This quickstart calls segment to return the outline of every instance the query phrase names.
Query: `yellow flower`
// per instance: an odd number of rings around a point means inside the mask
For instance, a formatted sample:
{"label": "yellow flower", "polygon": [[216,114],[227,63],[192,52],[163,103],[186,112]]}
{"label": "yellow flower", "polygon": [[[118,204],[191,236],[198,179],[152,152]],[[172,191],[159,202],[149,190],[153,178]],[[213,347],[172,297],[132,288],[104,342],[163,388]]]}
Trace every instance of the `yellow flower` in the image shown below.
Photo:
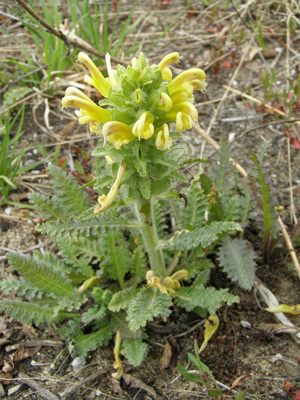
{"label": "yellow flower", "polygon": [[199,80],[203,82],[205,82],[205,72],[202,70],[197,68],[193,68],[182,72],[167,85],[168,91],[173,90],[184,83],[188,83],[191,84],[191,82]]}
{"label": "yellow flower", "polygon": [[84,64],[89,70],[92,76],[92,77],[85,75],[84,80],[84,81],[97,89],[104,97],[108,97],[108,95],[111,85],[104,77],[102,74],[93,62],[89,57],[88,55],[81,51],[78,55],[78,60],[79,62]]}
{"label": "yellow flower", "polygon": [[179,53],[177,52],[173,52],[163,58],[163,59],[158,65],[162,73],[163,77],[163,79],[167,81],[171,81],[172,77],[172,73],[169,67],[168,66],[175,62],[178,63],[179,61]]}
{"label": "yellow flower", "polygon": [[165,123],[159,131],[158,131],[155,143],[158,150],[169,150],[172,144],[172,138],[169,137],[169,128],[167,124]]}
{"label": "yellow flower", "polygon": [[171,109],[173,104],[171,99],[165,92],[161,92],[160,95],[160,100],[159,107],[162,111],[163,110],[167,111]]}
{"label": "yellow flower", "polygon": [[117,86],[118,84],[118,83],[114,75],[113,71],[111,67],[110,56],[108,52],[105,57],[107,67],[107,71],[109,76],[109,82],[111,85],[112,86]]}
{"label": "yellow flower", "polygon": [[153,117],[150,113],[146,111],[141,116],[135,123],[133,126],[132,131],[133,135],[139,138],[140,139],[148,139],[153,136],[154,130],[153,121]]}
{"label": "yellow flower", "polygon": [[118,171],[116,180],[115,181],[108,194],[107,195],[103,195],[98,198],[99,205],[95,207],[94,212],[94,213],[98,213],[103,211],[109,207],[113,202],[117,196],[119,189],[125,173],[125,167],[124,163],[121,163],[121,164]]}
{"label": "yellow flower", "polygon": [[103,126],[102,133],[105,141],[105,143],[107,139],[110,143],[113,143],[116,149],[118,149],[123,145],[128,143],[132,141],[136,138],[132,133],[132,128],[128,125],[124,123],[117,121],[109,121]]}
{"label": "yellow flower", "polygon": [[186,130],[187,129],[191,129],[192,127],[192,118],[188,115],[184,113],[180,112],[178,112],[176,116],[176,129],[180,132],[182,132]]}
{"label": "yellow flower", "polygon": [[73,107],[79,108],[81,110],[75,112],[79,119],[79,123],[82,124],[90,123],[91,130],[94,131],[96,125],[100,123],[105,123],[111,119],[111,115],[110,111],[103,108],[97,105],[88,97],[78,89],[74,87],[68,87],[65,93],[65,96],[62,100],[62,108]]}
{"label": "yellow flower", "polygon": [[167,118],[171,120],[176,120],[177,113],[181,112],[188,115],[195,121],[199,120],[198,119],[198,113],[195,107],[192,103],[188,102],[182,102],[174,105],[171,110],[167,113]]}

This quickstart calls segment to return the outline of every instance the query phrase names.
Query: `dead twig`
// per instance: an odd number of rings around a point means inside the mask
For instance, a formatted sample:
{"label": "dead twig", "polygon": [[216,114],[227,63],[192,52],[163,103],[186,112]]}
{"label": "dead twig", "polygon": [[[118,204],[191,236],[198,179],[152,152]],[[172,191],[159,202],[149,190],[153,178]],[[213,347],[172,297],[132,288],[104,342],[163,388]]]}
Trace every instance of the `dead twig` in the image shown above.
{"label": "dead twig", "polygon": [[49,400],[60,400],[55,395],[48,390],[42,387],[35,379],[30,377],[24,373],[20,371],[19,375],[20,381],[24,383],[34,390],[34,391],[38,392],[38,394],[42,399]]}
{"label": "dead twig", "polygon": [[[80,43],[76,40],[66,36],[62,31],[54,28],[50,25],[38,14],[23,0],[16,0],[20,5],[22,7],[32,16],[36,19],[45,30],[57,37],[65,43],[68,49],[67,55],[69,55],[70,49],[70,45],[74,46],[73,47],[82,49],[104,59],[105,57],[105,53],[99,51],[91,47],[87,46],[83,43]],[[110,57],[113,61],[126,66],[128,65],[128,63],[115,57]]]}

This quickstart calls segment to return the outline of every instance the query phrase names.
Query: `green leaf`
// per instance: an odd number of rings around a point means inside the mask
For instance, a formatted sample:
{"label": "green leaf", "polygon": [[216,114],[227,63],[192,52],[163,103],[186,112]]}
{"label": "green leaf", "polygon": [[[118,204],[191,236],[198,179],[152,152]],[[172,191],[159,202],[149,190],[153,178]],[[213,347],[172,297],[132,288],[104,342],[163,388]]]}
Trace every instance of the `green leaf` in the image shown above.
{"label": "green leaf", "polygon": [[235,400],[245,400],[246,398],[245,393],[243,392],[238,393],[235,397]]}
{"label": "green leaf", "polygon": [[129,327],[134,331],[141,327],[145,326],[148,321],[152,321],[156,317],[165,317],[169,316],[171,312],[170,308],[171,304],[171,300],[168,295],[160,292],[157,288],[151,287],[143,287],[136,296],[135,298],[130,301],[128,308],[128,315],[127,319],[129,323]]}
{"label": "green leaf", "polygon": [[219,396],[220,396],[225,392],[221,389],[209,389],[207,393],[208,393],[208,395],[214,398],[219,398]]}
{"label": "green leaf", "polygon": [[149,349],[147,344],[142,341],[142,339],[124,339],[122,342],[122,354],[124,354],[127,359],[129,363],[135,367],[139,366],[142,363],[145,358],[147,354]]}
{"label": "green leaf", "polygon": [[[54,316],[55,310],[47,306],[42,306],[37,304],[26,302],[19,300],[0,300],[0,310],[3,311],[14,318],[20,321],[24,321],[28,324],[33,322],[37,325],[40,325],[45,322],[49,325],[55,320]],[[59,316],[63,319],[67,317],[67,313],[61,313]]]}
{"label": "green leaf", "polygon": [[135,298],[139,290],[133,287],[130,287],[118,292],[114,294],[108,306],[109,310],[114,311],[112,312],[117,312],[123,309],[127,308],[131,300]]}
{"label": "green leaf", "polygon": [[40,212],[40,216],[43,218],[54,217],[58,218],[63,216],[63,211],[59,204],[58,199],[54,198],[51,198],[51,199],[47,196],[43,194],[37,193],[29,193],[28,196],[30,203],[34,205],[35,209],[36,209]]}
{"label": "green leaf", "polygon": [[208,201],[207,197],[203,190],[198,184],[195,180],[191,185],[189,189],[185,194],[187,197],[187,206],[182,210],[181,215],[181,225],[183,229],[186,229],[188,225],[195,227],[202,227],[205,223],[205,214],[208,209],[208,204],[207,206]]}
{"label": "green leaf", "polygon": [[10,107],[14,105],[15,103],[23,98],[33,90],[27,86],[15,86],[17,87],[12,87],[8,89],[8,90],[4,95],[4,100],[2,106],[1,104],[0,112],[3,112],[5,109]]}
{"label": "green leaf", "polygon": [[176,293],[174,298],[176,305],[184,308],[188,311],[193,311],[196,307],[200,307],[206,310],[211,314],[213,314],[225,303],[229,305],[233,304],[235,302],[239,302],[239,297],[233,295],[228,292],[228,289],[222,289],[218,290],[212,287],[205,288],[203,285],[196,285],[198,286],[185,287],[181,287]]}
{"label": "green leaf", "polygon": [[196,374],[191,373],[186,370],[180,362],[178,362],[177,367],[182,376],[186,379],[191,382],[200,383],[205,386],[208,386],[208,382],[204,381],[204,380],[199,378]]}
{"label": "green leaf", "polygon": [[110,326],[105,326],[97,331],[89,334],[85,334],[81,332],[74,337],[75,345],[75,349],[80,357],[85,357],[89,351],[95,350],[98,347],[105,345],[107,345],[112,336],[112,330]]}
{"label": "green leaf", "polygon": [[242,229],[238,223],[226,221],[224,222],[213,222],[209,225],[193,230],[195,231],[189,232],[183,231],[175,234],[173,237],[166,242],[160,242],[158,247],[167,248],[173,250],[188,250],[200,246],[203,248],[207,248],[208,247],[218,240],[218,236],[224,232],[241,231]]}
{"label": "green leaf", "polygon": [[139,181],[139,188],[142,195],[145,199],[150,199],[151,193],[151,184],[150,180],[148,176],[144,177],[141,177]]}
{"label": "green leaf", "polygon": [[32,283],[36,287],[40,290],[50,294],[54,293],[59,299],[65,296],[74,296],[73,286],[69,280],[63,272],[59,270],[59,266],[57,266],[57,269],[53,269],[52,265],[43,261],[30,258],[30,257],[21,256],[16,253],[10,253],[8,256],[10,263],[21,273],[24,278]]}
{"label": "green leaf", "polygon": [[99,322],[100,321],[104,318],[106,317],[106,313],[107,309],[105,307],[99,306],[101,307],[93,307],[89,309],[84,313],[83,313],[81,318],[82,322],[87,324],[93,321]]}
{"label": "green leaf", "polygon": [[244,289],[249,290],[253,287],[255,279],[255,264],[256,253],[248,246],[246,241],[238,239],[227,238],[223,243],[219,251],[219,260],[220,264],[229,277],[231,279],[236,282]]}
{"label": "green leaf", "polygon": [[121,333],[122,339],[140,339],[143,333],[141,329],[139,329],[135,332],[132,331],[129,327],[128,322],[126,319],[127,315],[125,311],[121,311],[119,312],[115,312],[111,314],[110,315],[110,324],[112,327],[114,332],[120,331]]}

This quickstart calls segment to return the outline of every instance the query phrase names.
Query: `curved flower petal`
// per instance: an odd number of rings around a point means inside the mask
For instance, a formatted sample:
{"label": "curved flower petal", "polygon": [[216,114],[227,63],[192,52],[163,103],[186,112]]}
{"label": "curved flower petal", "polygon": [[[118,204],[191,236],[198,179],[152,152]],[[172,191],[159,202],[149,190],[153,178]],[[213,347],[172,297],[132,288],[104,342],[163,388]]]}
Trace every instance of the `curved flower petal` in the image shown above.
{"label": "curved flower petal", "polygon": [[84,77],[85,82],[91,85],[97,89],[104,97],[107,97],[111,86],[109,82],[107,81],[99,70],[93,62],[88,56],[88,55],[81,51],[78,55],[78,60],[79,62],[84,64],[89,70],[92,76],[93,77],[85,76],[85,79]]}
{"label": "curved flower petal", "polygon": [[98,198],[98,203],[100,204],[96,206],[94,210],[94,213],[98,213],[103,211],[109,207],[113,202],[117,196],[119,189],[125,173],[125,166],[123,162],[122,162],[119,168],[116,179],[113,185],[107,195],[103,195]]}
{"label": "curved flower petal", "polygon": [[137,138],[132,134],[132,128],[128,125],[124,123],[117,121],[109,121],[103,126],[102,133],[105,141],[108,140],[111,144],[112,142],[117,149],[118,149],[123,145],[128,143],[132,141]]}
{"label": "curved flower petal", "polygon": [[168,89],[171,90],[185,82],[191,83],[192,81],[199,80],[204,82],[205,80],[205,72],[202,70],[198,68],[192,68],[181,73],[175,78],[167,85]]}
{"label": "curved flower petal", "polygon": [[172,108],[167,114],[167,118],[174,121],[176,118],[178,112],[181,112],[188,115],[195,121],[199,120],[198,119],[198,114],[197,110],[193,104],[189,102],[180,102],[182,103],[175,104]]}
{"label": "curved flower petal", "polygon": [[172,144],[172,138],[170,138],[169,133],[169,128],[167,124],[165,123],[159,131],[158,131],[155,143],[158,150],[169,150]]}
{"label": "curved flower petal", "polygon": [[186,82],[176,86],[170,88],[169,86],[167,87],[169,95],[171,96],[171,98],[177,95],[178,94],[185,94],[189,97],[191,97],[193,94],[193,87],[190,83]]}
{"label": "curved flower petal", "polygon": [[154,120],[152,115],[148,112],[144,112],[141,116],[135,123],[132,129],[132,134],[140,139],[148,139],[153,136],[154,131],[153,120]]}
{"label": "curved flower petal", "polygon": [[172,77],[172,73],[169,67],[171,64],[176,62],[177,64],[179,61],[179,53],[177,52],[173,52],[164,57],[162,61],[158,65],[162,73],[163,77],[163,79],[167,81],[171,81]]}
{"label": "curved flower petal", "polygon": [[167,111],[171,109],[173,104],[171,99],[165,92],[161,92],[160,95],[160,99],[159,108],[162,110]]}
{"label": "curved flower petal", "polygon": [[188,115],[181,112],[178,112],[176,116],[176,129],[180,132],[182,132],[186,130],[187,129],[191,129],[192,127],[192,118]]}
{"label": "curved flower petal", "polygon": [[118,83],[115,77],[111,66],[110,57],[109,53],[107,53],[105,57],[107,67],[107,71],[109,76],[109,82],[111,85],[112,86],[117,86],[118,84]]}
{"label": "curved flower petal", "polygon": [[95,121],[99,123],[105,123],[111,119],[111,115],[110,111],[103,108],[95,104],[94,102],[78,89],[73,87],[69,87],[66,91],[66,96],[62,100],[62,108],[72,107],[79,108],[81,112],[76,112],[76,114],[79,118],[79,123],[84,124],[90,121]]}

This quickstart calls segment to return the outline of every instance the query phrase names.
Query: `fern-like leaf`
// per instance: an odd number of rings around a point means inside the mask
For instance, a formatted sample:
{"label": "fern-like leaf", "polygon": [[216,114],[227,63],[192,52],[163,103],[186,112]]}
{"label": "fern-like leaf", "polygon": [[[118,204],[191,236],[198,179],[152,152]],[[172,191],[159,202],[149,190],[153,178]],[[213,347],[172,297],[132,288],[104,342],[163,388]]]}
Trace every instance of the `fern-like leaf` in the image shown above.
{"label": "fern-like leaf", "polygon": [[126,309],[131,300],[135,298],[139,290],[133,287],[130,287],[118,292],[113,295],[108,307],[110,311],[116,312],[120,311],[122,309]]}
{"label": "fern-like leaf", "polygon": [[120,331],[123,340],[124,339],[138,339],[142,337],[142,331],[143,330],[139,329],[135,332],[132,331],[129,327],[128,321],[126,319],[127,315],[125,311],[121,311],[119,312],[115,312],[110,314],[110,324],[112,327],[114,332]]}
{"label": "fern-like leaf", "polygon": [[152,321],[156,317],[165,317],[169,316],[171,312],[170,308],[171,304],[170,297],[166,294],[160,292],[157,288],[153,287],[143,287],[139,292],[134,299],[131,300],[128,306],[127,313],[128,313],[127,320],[128,320],[130,329],[134,331],[141,327],[144,327],[148,321]]}
{"label": "fern-like leaf", "polygon": [[48,171],[48,172],[51,177],[51,182],[54,188],[55,198],[60,205],[64,212],[64,216],[70,216],[80,214],[89,208],[89,205],[87,201],[87,194],[84,190],[80,190],[79,191],[80,187],[77,183],[72,175],[65,172],[60,168],[54,165],[50,165]]}
{"label": "fern-like leaf", "polygon": [[149,349],[148,345],[140,339],[124,339],[122,343],[122,353],[127,359],[129,363],[135,367],[139,366],[143,361],[148,353]]}
{"label": "fern-like leaf", "polygon": [[85,357],[89,351],[95,350],[98,347],[105,345],[107,345],[112,336],[112,328],[108,325],[103,327],[97,331],[89,334],[85,334],[81,332],[74,337],[75,344],[75,348],[77,352],[80,357]]}
{"label": "fern-like leaf", "polygon": [[[20,300],[8,300],[0,300],[0,310],[3,311],[19,321],[24,321],[28,324],[34,322],[37,326],[45,322],[49,325],[54,322],[55,309],[47,306],[43,306],[30,302],[24,302]],[[68,313],[60,313],[56,319],[62,320],[68,317]]]}
{"label": "fern-like leaf", "polygon": [[37,193],[29,193],[28,196],[30,203],[34,205],[34,208],[40,212],[40,216],[43,218],[47,218],[52,217],[59,218],[64,216],[64,212],[63,209],[57,198],[50,198],[47,196],[43,194]]}
{"label": "fern-like leaf", "polygon": [[123,236],[121,232],[111,231],[105,235],[102,240],[103,252],[105,257],[104,262],[105,268],[105,272],[109,277],[118,281],[122,289],[124,286],[124,277],[126,273],[130,268],[130,264],[131,260],[130,253],[124,242]]}
{"label": "fern-like leaf", "polygon": [[[97,244],[97,240],[94,241],[88,240],[85,238],[71,238],[63,238],[61,237],[56,240],[62,255],[66,260],[73,268],[78,270],[84,277],[88,278],[94,275],[93,269],[90,264],[91,260],[95,257],[99,262],[100,247],[98,253],[94,247],[96,241]],[[81,255],[84,253],[85,257]]]}
{"label": "fern-like leaf", "polygon": [[88,220],[83,220],[79,217],[65,218],[61,218],[57,220],[47,222],[41,225],[37,225],[36,230],[44,234],[48,234],[51,236],[61,237],[62,236],[77,236],[82,235],[86,237],[96,236],[96,237],[103,233],[104,227],[108,226],[113,227],[129,226],[127,221],[123,219],[109,216],[101,215]]}
{"label": "fern-like leaf", "polygon": [[175,295],[175,301],[176,305],[184,308],[188,311],[191,311],[199,307],[206,310],[211,314],[215,313],[217,309],[219,309],[226,302],[229,306],[235,302],[239,302],[239,298],[229,293],[227,289],[222,289],[218,290],[212,287],[205,288],[202,284],[189,287],[183,287],[178,290]]}
{"label": "fern-like leaf", "polygon": [[244,289],[249,290],[253,287],[255,278],[255,261],[256,254],[251,248],[247,246],[247,242],[243,240],[237,239],[233,239],[227,238],[224,242],[220,248],[219,253],[219,260],[220,264],[229,277],[231,279],[236,282]]}
{"label": "fern-like leaf", "polygon": [[193,181],[189,189],[185,194],[188,200],[187,206],[182,210],[181,217],[181,225],[182,229],[186,229],[190,226],[195,227],[202,227],[205,223],[205,213],[208,208],[207,203],[207,197],[202,188],[197,184],[199,183]]}
{"label": "fern-like leaf", "polygon": [[241,231],[242,229],[238,223],[226,221],[224,222],[213,222],[208,225],[194,230],[190,232],[186,231],[182,231],[175,234],[172,238],[165,242],[160,242],[158,247],[164,247],[173,250],[188,250],[200,246],[205,249],[219,239],[218,238],[219,234],[235,231]]}
{"label": "fern-like leaf", "polygon": [[8,257],[9,260],[16,270],[21,273],[24,278],[41,291],[50,294],[55,294],[58,298],[62,298],[65,296],[74,296],[73,288],[70,281],[62,271],[59,271],[59,266],[55,270],[50,264],[32,258],[19,255],[16,253],[10,253]]}
{"label": "fern-like leaf", "polygon": [[19,296],[25,296],[27,300],[39,299],[42,297],[42,293],[35,287],[29,282],[26,281],[21,277],[18,279],[12,277],[8,279],[0,281],[0,288],[5,291],[8,292],[17,292]]}

